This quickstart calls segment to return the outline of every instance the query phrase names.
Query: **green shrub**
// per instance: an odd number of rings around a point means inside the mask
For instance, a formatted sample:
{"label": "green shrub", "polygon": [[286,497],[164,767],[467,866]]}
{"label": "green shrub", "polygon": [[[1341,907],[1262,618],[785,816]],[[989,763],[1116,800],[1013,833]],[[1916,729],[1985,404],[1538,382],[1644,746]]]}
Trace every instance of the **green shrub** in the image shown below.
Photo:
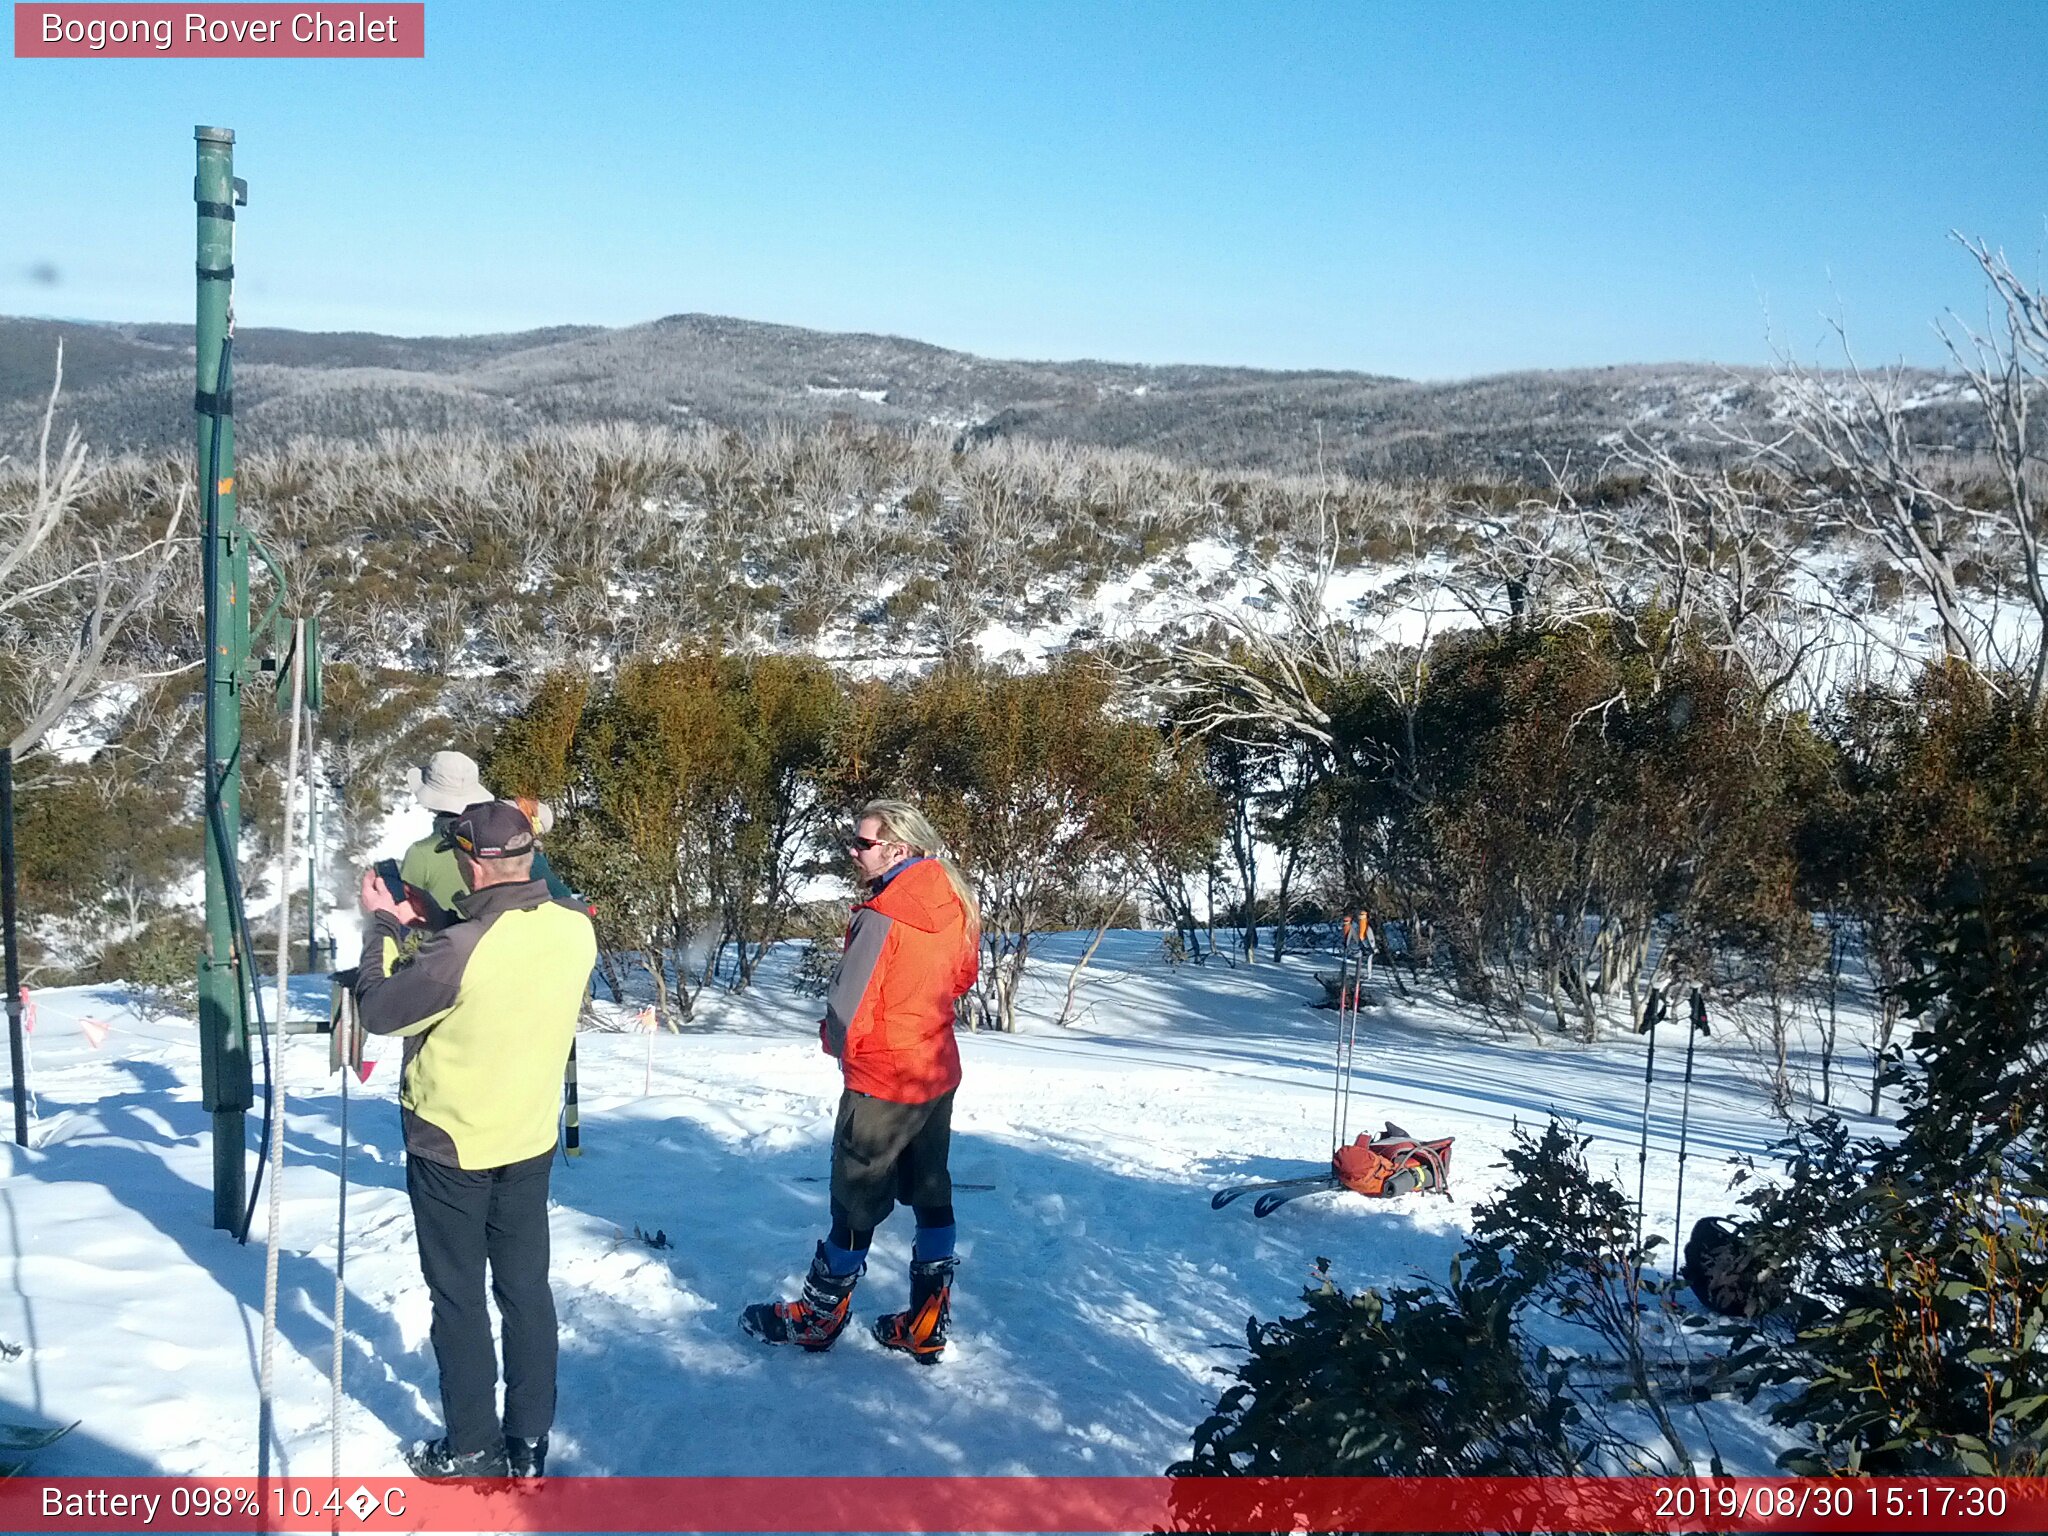
{"label": "green shrub", "polygon": [[[1614,1185],[1591,1175],[1583,1159],[1587,1139],[1553,1120],[1540,1136],[1520,1132],[1508,1158],[1514,1179],[1476,1214],[1476,1237],[1450,1265],[1447,1282],[1348,1294],[1329,1281],[1327,1260],[1318,1260],[1319,1285],[1305,1293],[1306,1313],[1270,1323],[1248,1320],[1245,1359],[1211,1415],[1195,1430],[1193,1456],[1169,1469],[1170,1476],[1538,1476],[1607,1474],[1657,1465],[1690,1471],[1691,1457],[1662,1399],[1667,1370],[1646,1320],[1660,1311],[1661,1289],[1644,1276],[1632,1205]],[[1620,1372],[1585,1375],[1526,1330],[1540,1316],[1583,1328]],[[1639,1441],[1646,1417],[1672,1455],[1662,1459]]]}
{"label": "green shrub", "polygon": [[1572,1430],[1577,1416],[1560,1379],[1539,1380],[1526,1367],[1530,1349],[1517,1320],[1526,1291],[1505,1274],[1481,1283],[1454,1270],[1449,1284],[1349,1294],[1328,1281],[1328,1260],[1317,1260],[1320,1284],[1304,1293],[1308,1309],[1299,1317],[1246,1325],[1246,1360],[1210,1416],[1195,1430],[1193,1456],[1169,1469],[1170,1476],[1448,1476],[1565,1474],[1580,1468]]}
{"label": "green shrub", "polygon": [[190,1012],[197,1007],[196,969],[205,941],[204,924],[188,913],[174,913],[155,918],[137,933],[108,945],[100,954],[95,965],[96,979],[102,982],[126,982],[136,987],[145,1006],[155,1013]]}
{"label": "green shrub", "polygon": [[2038,1064],[2048,1037],[2048,859],[1960,877],[1947,908],[1920,929],[1903,995],[1918,1019],[1908,1055],[1889,1075],[1905,1097],[1897,1138],[1852,1138],[1832,1116],[1809,1125],[1789,1141],[1790,1179],[1752,1199],[1766,1261],[1798,1276],[1791,1338],[1751,1335],[1746,1346],[1766,1379],[1792,1389],[1771,1417],[1806,1431],[1807,1443],[1781,1458],[1793,1470],[1810,1473],[2039,1476],[2048,1470],[2048,1354],[2040,1347],[2048,1316],[2048,1090]]}

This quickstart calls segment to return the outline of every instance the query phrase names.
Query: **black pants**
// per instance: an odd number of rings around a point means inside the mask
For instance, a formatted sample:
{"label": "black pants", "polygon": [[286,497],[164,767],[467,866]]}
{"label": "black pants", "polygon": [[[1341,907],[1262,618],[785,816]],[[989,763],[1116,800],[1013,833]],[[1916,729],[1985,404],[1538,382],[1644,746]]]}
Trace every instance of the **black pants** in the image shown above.
{"label": "black pants", "polygon": [[498,1446],[501,1434],[497,1400],[498,1371],[485,1295],[486,1265],[502,1322],[505,1394],[502,1434],[535,1439],[550,1430],[556,1399],[557,1322],[549,1280],[548,1189],[554,1152],[490,1170],[463,1170],[408,1154],[407,1185],[415,1220],[422,1272],[432,1296],[431,1338],[439,1370],[444,1419],[453,1452],[464,1454]]}
{"label": "black pants", "polygon": [[843,1093],[834,1128],[831,1182],[833,1209],[856,1232],[879,1226],[899,1202],[923,1209],[951,1206],[952,1189],[948,1167],[953,1090],[925,1104],[903,1104],[848,1090]]}

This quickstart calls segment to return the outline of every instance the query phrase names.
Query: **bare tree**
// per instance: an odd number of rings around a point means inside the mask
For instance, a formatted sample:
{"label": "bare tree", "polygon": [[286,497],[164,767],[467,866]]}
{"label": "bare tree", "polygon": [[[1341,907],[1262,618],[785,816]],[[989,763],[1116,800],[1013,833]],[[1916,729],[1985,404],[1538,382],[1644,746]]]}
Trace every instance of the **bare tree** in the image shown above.
{"label": "bare tree", "polygon": [[1606,611],[1631,625],[1638,646],[1662,667],[1680,636],[1699,636],[1742,675],[1759,698],[1768,702],[1808,672],[1830,637],[1826,619],[1836,606],[1823,589],[1803,583],[1786,518],[1792,491],[1780,478],[1728,467],[1694,467],[1666,447],[1637,436],[1628,442],[1613,464],[1620,472],[1642,479],[1641,499],[1613,511],[1578,509],[1588,570]]}
{"label": "bare tree", "polygon": [[1786,426],[1775,438],[1736,435],[1732,440],[1801,489],[1805,507],[1823,523],[1842,525],[1872,540],[1924,595],[1935,611],[1945,652],[2002,688],[2015,678],[2033,709],[2048,701],[2048,564],[2044,564],[2043,476],[2048,463],[2040,417],[2048,391],[2048,299],[2015,274],[2003,253],[1957,234],[1990,285],[1989,315],[1981,331],[1952,317],[1939,331],[1961,375],[1961,397],[1973,403],[1974,453],[1958,453],[1951,430],[1936,440],[1927,387],[1900,369],[1869,370],[1858,364],[1838,326],[1847,371],[1829,376],[1785,363],[1776,375]]}
{"label": "bare tree", "polygon": [[2044,535],[2048,535],[2048,501],[2044,501],[2043,476],[2048,469],[2048,439],[2035,412],[2048,409],[2048,297],[2016,276],[2003,253],[1956,235],[1979,265],[2002,311],[1982,334],[1966,327],[1943,328],[1943,338],[1978,403],[1993,465],[2004,492],[2004,503],[1991,509],[1991,541],[2003,557],[1998,570],[2020,590],[2031,613],[2031,625],[2011,643],[1993,630],[1988,642],[1997,660],[2027,678],[2028,704],[2039,711],[2048,695],[2048,568],[2044,568]]}
{"label": "bare tree", "polygon": [[1156,695],[1179,706],[1174,712],[1191,729],[1256,746],[1270,742],[1273,730],[1308,738],[1328,750],[1337,747],[1327,703],[1331,686],[1360,667],[1364,655],[1362,638],[1352,626],[1328,614],[1327,593],[1339,559],[1336,528],[1325,496],[1315,506],[1315,541],[1304,565],[1290,569],[1273,562],[1262,569],[1256,603],[1231,607],[1212,605],[1204,610],[1208,634],[1170,639],[1147,680]]}
{"label": "bare tree", "polygon": [[1965,601],[1956,569],[1971,514],[1945,472],[1914,440],[1905,380],[1899,371],[1868,371],[1849,357],[1846,389],[1831,378],[1788,366],[1779,378],[1789,410],[1789,426],[1777,439],[1749,443],[1760,461],[1807,485],[1808,499],[1822,518],[1834,517],[1876,541],[1918,584],[1935,607],[1947,653],[1974,668],[1981,667],[1985,634]]}
{"label": "bare tree", "polygon": [[1465,508],[1472,529],[1480,535],[1477,551],[1445,575],[1445,588],[1484,630],[1523,631],[1546,619],[1572,617],[1557,611],[1574,567],[1565,547],[1574,530],[1570,519],[1553,502],[1526,502],[1511,516],[1487,515]]}
{"label": "bare tree", "polygon": [[33,474],[21,473],[12,485],[0,486],[0,629],[16,652],[20,701],[16,728],[7,745],[17,759],[30,754],[87,690],[104,679],[110,651],[125,625],[151,603],[177,551],[187,498],[181,488],[161,534],[136,548],[120,551],[82,525],[80,506],[95,477],[83,441],[73,426],[52,458],[51,443],[62,380],[61,342],[51,391],[43,418]]}

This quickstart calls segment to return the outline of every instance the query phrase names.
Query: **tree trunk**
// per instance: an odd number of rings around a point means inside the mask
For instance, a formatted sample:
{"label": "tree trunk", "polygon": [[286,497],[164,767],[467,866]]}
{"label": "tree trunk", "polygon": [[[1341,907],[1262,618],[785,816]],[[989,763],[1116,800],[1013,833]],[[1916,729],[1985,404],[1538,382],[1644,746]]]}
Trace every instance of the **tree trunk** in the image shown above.
{"label": "tree trunk", "polygon": [[612,951],[600,945],[597,956],[597,969],[616,1003],[623,1003],[623,987],[616,957]]}
{"label": "tree trunk", "polygon": [[1823,1107],[1831,1107],[1832,1083],[1832,1067],[1838,1039],[1838,1005],[1842,966],[1846,948],[1841,922],[1831,913],[1829,919],[1829,943],[1827,1015],[1822,1044],[1820,1101]]}
{"label": "tree trunk", "polygon": [[1291,917],[1291,887],[1299,856],[1298,850],[1291,848],[1283,862],[1277,886],[1275,920],[1273,931],[1271,958],[1276,965],[1284,958],[1288,925]]}
{"label": "tree trunk", "polygon": [[1789,1035],[1781,990],[1774,983],[1769,990],[1771,1018],[1771,1042],[1773,1054],[1772,1104],[1773,1112],[1789,1122],[1792,1118],[1792,1106],[1795,1097],[1789,1071]]}
{"label": "tree trunk", "polygon": [[666,1024],[671,1019],[673,1011],[670,999],[670,991],[666,974],[667,966],[665,958],[659,949],[651,949],[649,953],[652,961],[649,970],[652,977],[655,994],[656,1019]]}
{"label": "tree trunk", "polygon": [[1111,909],[1094,930],[1088,943],[1070,971],[1061,1008],[1055,1024],[1066,1026],[1072,1017],[1079,985],[1083,974],[1100,947],[1116,909]]}
{"label": "tree trunk", "polygon": [[1885,1052],[1895,1031],[1900,1010],[1897,1002],[1887,992],[1880,1006],[1879,1032],[1873,1042],[1869,1107],[1868,1113],[1875,1118],[1881,1114]]}
{"label": "tree trunk", "polygon": [[1029,934],[1019,934],[999,960],[995,987],[997,1028],[1009,1034],[1016,1032],[1016,1017],[1017,997],[1023,974],[1029,946]]}

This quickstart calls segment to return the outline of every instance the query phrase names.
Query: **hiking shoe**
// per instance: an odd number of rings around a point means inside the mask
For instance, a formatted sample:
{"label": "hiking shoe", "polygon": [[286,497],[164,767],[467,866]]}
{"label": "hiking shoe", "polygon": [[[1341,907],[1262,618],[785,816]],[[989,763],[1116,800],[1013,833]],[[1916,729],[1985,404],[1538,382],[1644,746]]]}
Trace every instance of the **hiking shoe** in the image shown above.
{"label": "hiking shoe", "polygon": [[510,1477],[516,1480],[539,1480],[545,1476],[545,1466],[548,1449],[548,1437],[544,1434],[534,1439],[508,1435],[504,1437],[504,1451]]}
{"label": "hiking shoe", "polygon": [[742,1330],[770,1344],[795,1344],[810,1352],[822,1352],[830,1348],[850,1320],[850,1297],[865,1268],[865,1261],[850,1274],[834,1275],[828,1267],[825,1242],[818,1244],[800,1299],[747,1305],[740,1319]]}
{"label": "hiking shoe", "polygon": [[423,1479],[438,1480],[470,1478],[504,1478],[509,1474],[505,1447],[496,1446],[469,1453],[454,1453],[448,1438],[443,1438],[416,1446],[405,1455],[413,1474]]}
{"label": "hiking shoe", "polygon": [[877,1318],[871,1328],[875,1338],[886,1348],[903,1352],[925,1365],[937,1363],[948,1341],[951,1280],[959,1262],[956,1256],[933,1260],[913,1261],[910,1266],[910,1305],[907,1311],[885,1314]]}

